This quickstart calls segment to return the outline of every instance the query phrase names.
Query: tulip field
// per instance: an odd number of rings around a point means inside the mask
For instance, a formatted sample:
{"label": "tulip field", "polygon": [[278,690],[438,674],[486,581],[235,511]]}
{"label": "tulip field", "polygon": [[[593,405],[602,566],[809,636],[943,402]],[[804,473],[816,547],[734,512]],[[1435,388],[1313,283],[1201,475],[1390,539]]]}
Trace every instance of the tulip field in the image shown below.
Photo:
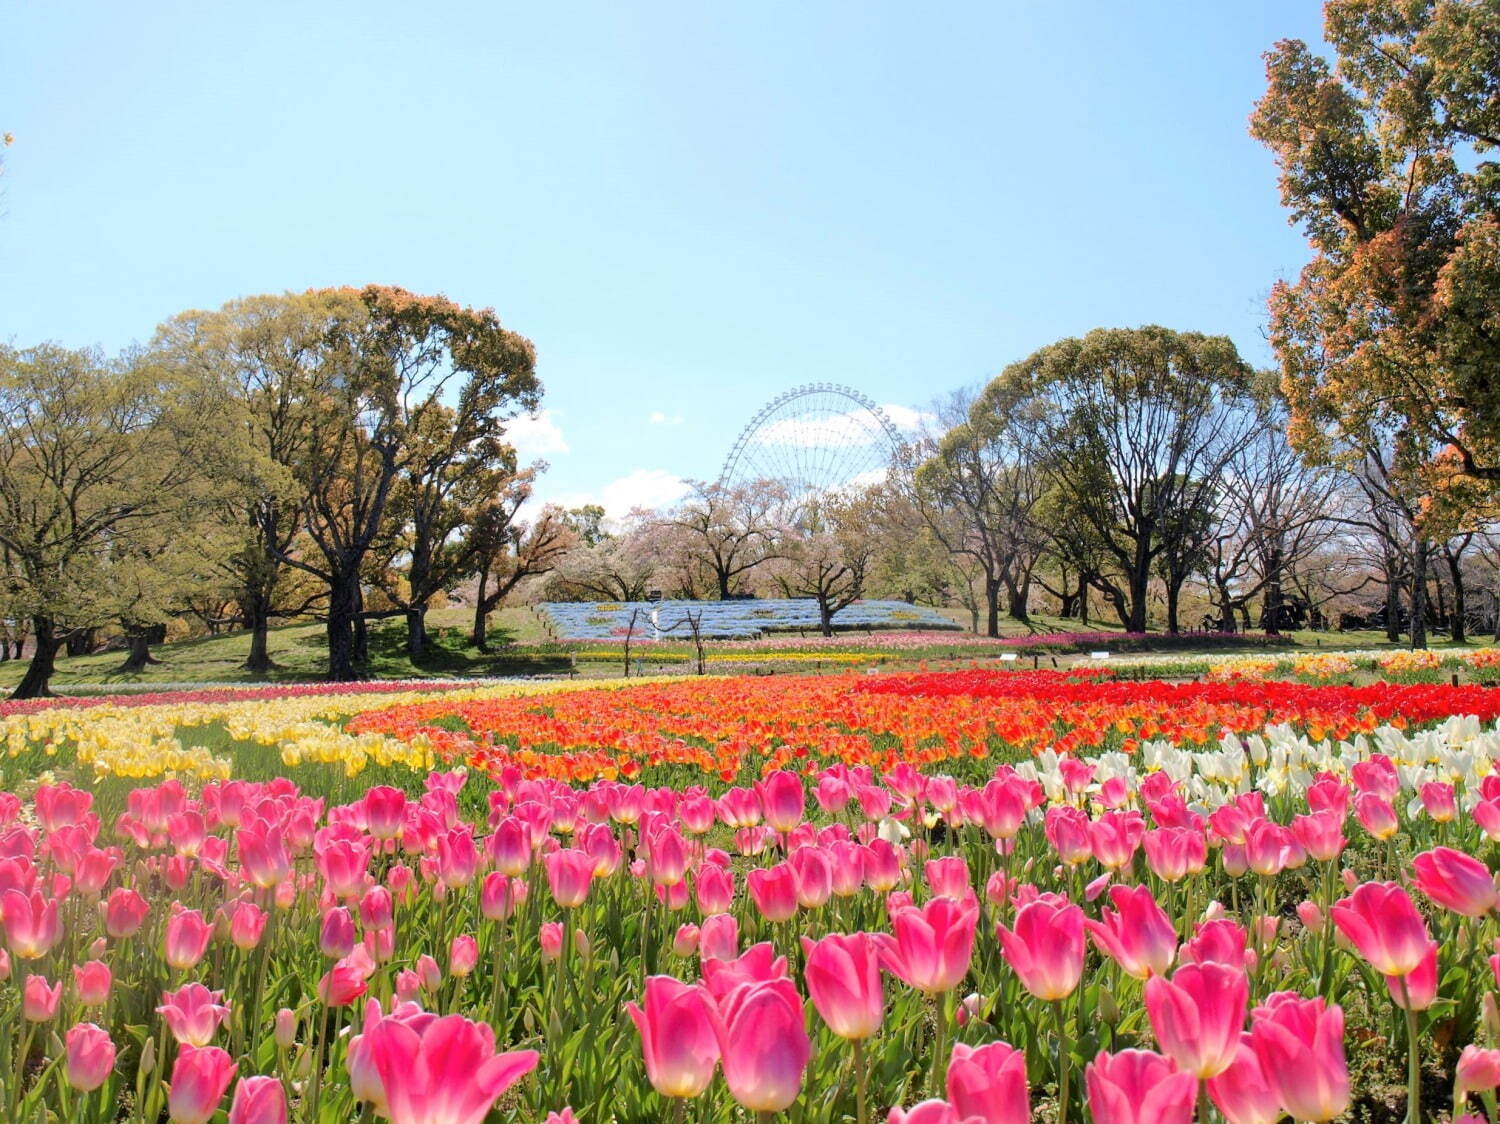
{"label": "tulip field", "polygon": [[1117,680],[1107,669],[1073,673],[965,671],[525,684],[402,684],[201,691],[0,705],[0,1120],[259,1124],[389,1120],[395,1124],[734,1122],[945,1124],[1496,1120],[1500,1067],[1500,902],[1493,870],[1500,841],[1500,689],[1433,683],[1335,685],[1231,675],[1195,683]]}

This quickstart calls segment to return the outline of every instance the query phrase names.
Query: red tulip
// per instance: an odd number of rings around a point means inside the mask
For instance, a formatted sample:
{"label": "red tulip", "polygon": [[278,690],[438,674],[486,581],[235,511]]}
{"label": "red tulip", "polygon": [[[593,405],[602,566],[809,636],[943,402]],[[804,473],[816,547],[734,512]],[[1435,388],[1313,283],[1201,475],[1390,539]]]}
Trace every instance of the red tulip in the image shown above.
{"label": "red tulip", "polygon": [[1084,965],[1084,916],[1081,908],[1066,901],[1039,899],[1022,907],[1017,913],[1013,930],[997,925],[997,934],[1001,942],[1005,959],[1031,994],[1044,1001],[1056,1001],[1070,995],[1078,985]]}
{"label": "red tulip", "polygon": [[976,1048],[961,1043],[954,1045],[947,1073],[946,1086],[949,1101],[961,1119],[976,1119],[986,1124],[1029,1124],[1031,1116],[1025,1054],[1003,1042],[993,1042]]}
{"label": "red tulip", "polygon": [[1394,882],[1376,883],[1361,884],[1348,898],[1342,899],[1332,907],[1332,919],[1344,935],[1376,970],[1385,976],[1404,976],[1415,970],[1425,956],[1430,939],[1426,926],[1405,890]]}
{"label": "red tulip", "polygon": [[428,1021],[419,1033],[410,1023],[394,1018],[383,1019],[364,1034],[385,1094],[386,1112],[393,1124],[481,1124],[497,1098],[536,1066],[539,1056],[534,1050],[495,1053],[493,1030],[485,1023],[474,1023],[460,1015],[448,1015]]}
{"label": "red tulip", "polygon": [[1344,1026],[1343,1010],[1336,1004],[1326,1005],[1322,998],[1304,999],[1292,992],[1277,992],[1253,1011],[1250,1041],[1266,1080],[1275,1092],[1284,1110],[1298,1120],[1328,1121],[1344,1113],[1350,1102],[1349,1076],[1342,1041]]}
{"label": "red tulip", "polygon": [[913,988],[928,995],[948,992],[959,986],[969,970],[978,915],[978,904],[959,903],[950,898],[940,897],[931,900],[922,907],[908,906],[897,910],[891,920],[894,933],[874,935],[882,965]]}
{"label": "red tulip", "polygon": [[1089,1106],[1095,1120],[1112,1124],[1192,1124],[1198,1080],[1193,1075],[1178,1070],[1169,1059],[1150,1051],[1127,1049],[1112,1055],[1102,1050],[1086,1069],[1085,1078]]}
{"label": "red tulip", "polygon": [[650,976],[645,983],[644,1007],[628,1002],[625,1007],[640,1033],[647,1076],[654,1089],[664,1097],[685,1098],[699,1096],[712,1081],[720,1056],[713,997],[703,985],[689,985],[669,976]]}
{"label": "red tulip", "polygon": [[811,1054],[802,1002],[790,980],[781,979],[741,985],[720,1003],[720,1016],[715,1022],[726,1082],[735,1101],[753,1112],[779,1112],[790,1106],[800,1093],[803,1076]]}
{"label": "red tulip", "polygon": [[860,932],[848,935],[832,933],[816,941],[803,937],[803,945],[806,955],[805,978],[809,995],[817,1011],[836,1036],[851,1040],[868,1038],[879,1030],[884,1020],[884,1001],[878,950],[869,934]]}
{"label": "red tulip", "polygon": [[175,1124],[206,1124],[217,1111],[237,1068],[228,1053],[216,1047],[197,1047],[182,1044],[173,1068],[168,1101],[169,1118]]}
{"label": "red tulip", "polygon": [[96,1090],[107,1080],[114,1068],[116,1059],[116,1049],[108,1033],[93,1023],[80,1023],[69,1029],[65,1036],[66,1060],[66,1073],[68,1084],[79,1091],[87,1093]]}
{"label": "red tulip", "polygon": [[1242,969],[1214,962],[1180,967],[1171,977],[1153,976],[1146,981],[1144,999],[1152,1029],[1161,1048],[1182,1069],[1202,1079],[1213,1078],[1231,1066],[1239,1047],[1248,1005],[1248,981]]}
{"label": "red tulip", "polygon": [[1462,852],[1445,847],[1438,847],[1416,856],[1412,861],[1414,883],[1419,890],[1436,903],[1456,913],[1471,917],[1482,917],[1494,909],[1498,901],[1494,878],[1484,863]]}

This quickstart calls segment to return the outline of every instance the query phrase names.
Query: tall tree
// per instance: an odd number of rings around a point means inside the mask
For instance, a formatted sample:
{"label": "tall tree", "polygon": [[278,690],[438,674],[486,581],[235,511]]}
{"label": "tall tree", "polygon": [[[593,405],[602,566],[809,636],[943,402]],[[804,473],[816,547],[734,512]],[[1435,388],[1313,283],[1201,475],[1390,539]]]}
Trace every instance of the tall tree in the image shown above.
{"label": "tall tree", "polygon": [[1171,544],[1171,526],[1211,499],[1224,465],[1253,433],[1252,374],[1229,339],[1150,326],[1137,329],[1098,329],[1081,338],[1061,340],[1010,366],[989,384],[972,409],[970,425],[979,435],[1006,434],[1076,515],[1086,521],[1118,568],[1120,583],[1102,574],[1098,578],[1129,631],[1147,630],[1149,584],[1158,560]]}
{"label": "tall tree", "polygon": [[852,495],[831,493],[802,501],[795,526],[790,528],[774,567],[775,579],[786,596],[812,598],[818,606],[821,635],[833,636],[833,616],[862,597],[869,566],[878,548],[877,522],[873,517],[874,498],[871,491]]}
{"label": "tall tree", "polygon": [[1279,282],[1270,296],[1271,336],[1292,410],[1292,434],[1299,447],[1316,456],[1356,461],[1399,438],[1412,465],[1433,478],[1457,472],[1485,482],[1500,482],[1500,165],[1486,157],[1500,141],[1500,7],[1491,0],[1328,0],[1324,33],[1336,56],[1333,65],[1299,40],[1283,40],[1265,55],[1268,85],[1251,118],[1251,133],[1276,154],[1282,200],[1311,243],[1314,256],[1295,283]]}
{"label": "tall tree", "polygon": [[731,487],[695,482],[691,495],[661,521],[681,531],[687,548],[711,571],[720,601],[730,598],[738,581],[775,556],[788,498],[785,489],[774,481],[755,481]]}
{"label": "tall tree", "polygon": [[208,384],[169,377],[149,364],[130,360],[108,363],[95,353],[45,345],[21,351],[0,347],[0,542],[10,562],[11,607],[30,618],[35,647],[31,662],[13,697],[27,698],[47,695],[57,653],[69,635],[121,619],[135,598],[133,584],[112,581],[127,566],[143,581],[151,571],[130,564],[160,541],[161,522],[202,501],[202,466],[223,436],[216,423],[225,415],[221,401]]}
{"label": "tall tree", "polygon": [[[501,327],[493,311],[464,308],[443,297],[419,296],[396,288],[369,286],[358,292],[359,314],[341,317],[329,339],[330,358],[338,374],[330,386],[324,427],[293,470],[307,495],[307,532],[316,549],[314,558],[282,553],[282,560],[319,578],[328,588],[327,626],[330,680],[348,680],[364,674],[366,659],[362,574],[383,533],[388,535],[387,508],[399,476],[425,455],[442,464],[457,461],[500,433],[514,412],[537,409],[540,393],[530,341]],[[417,435],[431,433],[429,418],[451,408],[451,427],[435,447]]]}

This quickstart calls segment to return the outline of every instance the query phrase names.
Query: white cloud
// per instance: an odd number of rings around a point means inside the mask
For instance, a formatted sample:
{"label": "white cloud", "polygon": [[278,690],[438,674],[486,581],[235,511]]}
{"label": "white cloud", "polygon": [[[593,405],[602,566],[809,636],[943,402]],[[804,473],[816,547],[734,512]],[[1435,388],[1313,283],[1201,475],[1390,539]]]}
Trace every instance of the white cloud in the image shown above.
{"label": "white cloud", "polygon": [[650,413],[647,418],[648,424],[655,426],[665,425],[673,426],[682,424],[684,419],[681,415],[667,415],[665,412],[657,410]]}
{"label": "white cloud", "polygon": [[691,492],[691,485],[684,479],[660,469],[637,469],[626,475],[615,479],[596,491],[560,493],[546,497],[546,501],[568,509],[594,504],[602,506],[610,523],[616,527],[634,508],[657,508],[669,506]]}
{"label": "white cloud", "polygon": [[554,411],[543,409],[536,414],[519,416],[506,423],[506,437],[515,448],[522,462],[557,453],[568,453],[570,449],[556,420],[559,415]]}
{"label": "white cloud", "polygon": [[[756,445],[813,448],[843,448],[875,445],[884,439],[883,430],[867,410],[857,408],[843,413],[808,419],[786,418],[777,420],[759,430],[755,438]],[[879,407],[899,432],[910,435],[915,432],[932,416],[906,406],[887,404]]]}

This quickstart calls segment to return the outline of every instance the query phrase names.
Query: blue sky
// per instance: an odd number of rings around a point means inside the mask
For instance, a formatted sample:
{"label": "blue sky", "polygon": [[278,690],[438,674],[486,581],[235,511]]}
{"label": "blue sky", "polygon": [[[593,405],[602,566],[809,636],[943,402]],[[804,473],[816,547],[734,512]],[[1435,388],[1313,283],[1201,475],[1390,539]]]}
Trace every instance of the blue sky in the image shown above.
{"label": "blue sky", "polygon": [[0,339],[122,348],[172,313],[256,292],[378,281],[490,307],[537,345],[547,414],[517,431],[524,450],[551,462],[543,494],[571,502],[605,498],[616,510],[669,497],[680,478],[711,478],[742,424],[779,390],[811,380],[845,383],[891,406],[919,407],[1064,335],[1149,322],[1230,335],[1252,362],[1267,363],[1263,303],[1272,281],[1300,269],[1307,250],[1278,205],[1271,157],[1246,135],[1246,117],[1264,85],[1260,53],[1280,37],[1319,37],[1316,2],[1195,2],[618,4],[57,3],[11,5],[0,44],[0,128],[16,135],[0,185]]}

